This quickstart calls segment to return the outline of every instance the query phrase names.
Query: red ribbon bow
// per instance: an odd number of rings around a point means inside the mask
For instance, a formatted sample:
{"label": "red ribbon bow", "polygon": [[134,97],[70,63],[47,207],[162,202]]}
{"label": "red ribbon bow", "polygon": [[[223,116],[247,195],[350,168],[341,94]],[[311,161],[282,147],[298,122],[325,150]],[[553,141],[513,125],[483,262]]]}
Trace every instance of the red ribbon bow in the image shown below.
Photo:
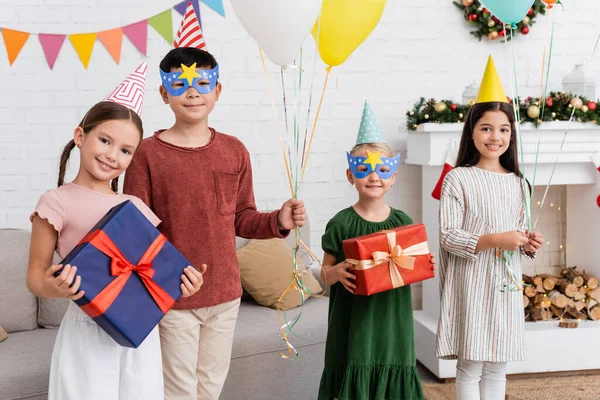
{"label": "red ribbon bow", "polygon": [[152,279],[155,272],[152,268],[154,259],[161,250],[166,241],[166,237],[160,234],[148,248],[137,265],[133,265],[120,251],[119,249],[106,233],[100,230],[92,231],[82,239],[79,244],[89,243],[106,255],[111,258],[111,264],[110,269],[111,275],[116,277],[93,299],[87,304],[80,307],[86,314],[92,318],[102,315],[111,306],[122,290],[132,273],[136,272],[160,309],[165,313],[172,307],[175,302],[173,298]]}

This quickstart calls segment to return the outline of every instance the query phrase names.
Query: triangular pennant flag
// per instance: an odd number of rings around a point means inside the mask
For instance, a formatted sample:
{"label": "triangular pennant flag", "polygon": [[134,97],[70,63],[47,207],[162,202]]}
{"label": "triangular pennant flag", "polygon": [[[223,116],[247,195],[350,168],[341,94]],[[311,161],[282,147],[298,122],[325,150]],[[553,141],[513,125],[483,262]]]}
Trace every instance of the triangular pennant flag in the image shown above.
{"label": "triangular pennant flag", "polygon": [[369,143],[387,143],[384,137],[380,127],[373,113],[368,101],[365,101],[363,109],[363,112],[360,126],[356,144],[357,145]]}
{"label": "triangular pennant flag", "polygon": [[180,26],[177,32],[173,45],[176,48],[185,47],[189,47],[201,49],[206,46],[204,39],[202,30],[200,26],[193,7],[193,3],[189,2],[184,15]]}
{"label": "triangular pennant flag", "polygon": [[147,49],[147,29],[148,23],[147,19],[142,21],[128,25],[122,28],[123,32],[140,52],[144,55],[146,55]]}
{"label": "triangular pennant flag", "polygon": [[17,31],[5,28],[2,28],[2,33],[9,60],[9,63],[11,66],[18,56],[24,45],[28,39],[30,35],[28,32]]}
{"label": "triangular pennant flag", "polygon": [[476,99],[476,103],[495,102],[499,102],[508,103],[507,99],[491,55],[490,55],[487,62],[486,67],[480,86],[478,94]]}
{"label": "triangular pennant flag", "polygon": [[145,86],[146,78],[147,64],[144,60],[140,65],[105,98],[104,101],[111,101],[125,106],[133,110],[139,115],[141,114],[144,98]]}
{"label": "triangular pennant flag", "polygon": [[458,151],[457,146],[455,141],[452,141],[449,145],[445,161],[442,172],[434,189],[432,193],[432,197],[437,200],[440,200],[443,183],[445,177],[455,166],[457,161],[458,155]]}
{"label": "triangular pennant flag", "polygon": [[39,39],[47,61],[51,69],[53,69],[53,67],[66,37],[66,35],[60,34],[38,34]]}
{"label": "triangular pennant flag", "polygon": [[197,19],[201,27],[202,25],[200,13],[199,0],[185,0],[180,3],[176,4],[173,8],[174,9],[180,14],[185,17],[186,11],[189,5],[189,3],[191,3],[194,9],[196,16]]}
{"label": "triangular pennant flag", "polygon": [[148,19],[148,24],[154,28],[170,45],[173,41],[173,34],[172,17],[172,13],[170,9],[165,11]]}
{"label": "triangular pennant flag", "polygon": [[222,0],[203,0],[204,5],[205,4],[219,14],[224,17],[225,17],[225,12]]}
{"label": "triangular pennant flag", "polygon": [[84,33],[82,34],[73,34],[69,35],[69,38],[83,65],[87,70],[91,56],[96,38],[96,33]]}
{"label": "triangular pennant flag", "polygon": [[102,31],[97,33],[98,38],[115,61],[118,65],[120,62],[120,58],[122,43],[123,32],[121,28],[116,28],[110,30]]}

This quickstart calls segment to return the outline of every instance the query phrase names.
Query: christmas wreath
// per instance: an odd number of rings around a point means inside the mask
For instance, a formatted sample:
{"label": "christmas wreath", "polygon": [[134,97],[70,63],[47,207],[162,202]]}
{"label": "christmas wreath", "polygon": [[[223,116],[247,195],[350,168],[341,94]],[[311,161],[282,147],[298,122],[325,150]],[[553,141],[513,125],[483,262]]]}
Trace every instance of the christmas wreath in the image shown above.
{"label": "christmas wreath", "polygon": [[[583,96],[577,96],[570,93],[560,92],[551,92],[542,105],[538,98],[528,97],[519,101],[520,123],[530,122],[537,128],[542,121],[568,121],[574,109],[573,120],[577,122],[592,122],[600,125],[600,103],[588,99]],[[417,129],[418,125],[425,123],[462,123],[469,109],[473,105],[473,101],[465,105],[458,104],[448,100],[437,101],[433,98],[428,100],[422,98],[406,113],[407,121],[407,130],[412,131]]]}
{"label": "christmas wreath", "polygon": [[[478,0],[462,0],[462,2],[453,1],[454,5],[463,11],[464,17],[468,23],[477,29],[470,33],[480,40],[484,37],[488,38],[489,40],[504,39],[505,33],[504,27],[501,21],[490,13],[486,8],[484,8]],[[525,35],[529,34],[530,26],[535,22],[535,18],[540,14],[544,15],[546,12],[546,7],[541,0],[535,0],[527,15],[512,31],[513,37],[517,32]],[[510,40],[511,32],[511,25],[505,25],[506,29],[506,40]]]}

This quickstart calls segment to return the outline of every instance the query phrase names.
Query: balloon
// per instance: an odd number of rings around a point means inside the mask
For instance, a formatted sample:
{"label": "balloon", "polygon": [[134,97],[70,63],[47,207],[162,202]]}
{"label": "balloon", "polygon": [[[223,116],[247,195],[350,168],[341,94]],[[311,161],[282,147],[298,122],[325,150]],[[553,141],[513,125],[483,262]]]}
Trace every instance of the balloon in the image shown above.
{"label": "balloon", "polygon": [[542,2],[546,5],[548,9],[552,9],[555,4],[561,4],[560,0],[542,0]]}
{"label": "balloon", "polygon": [[377,25],[383,13],[387,0],[323,0],[321,16],[313,28],[312,33],[317,42],[320,55],[323,61],[330,66],[336,66],[342,64],[352,53],[369,35]]}
{"label": "balloon", "polygon": [[268,58],[277,65],[284,66],[290,64],[298,54],[301,47],[318,17],[321,9],[322,0],[231,0],[232,8],[243,26],[264,51]]}
{"label": "balloon", "polygon": [[482,0],[481,3],[486,8],[495,16],[506,24],[510,24],[514,26],[524,18],[533,4],[535,0]]}

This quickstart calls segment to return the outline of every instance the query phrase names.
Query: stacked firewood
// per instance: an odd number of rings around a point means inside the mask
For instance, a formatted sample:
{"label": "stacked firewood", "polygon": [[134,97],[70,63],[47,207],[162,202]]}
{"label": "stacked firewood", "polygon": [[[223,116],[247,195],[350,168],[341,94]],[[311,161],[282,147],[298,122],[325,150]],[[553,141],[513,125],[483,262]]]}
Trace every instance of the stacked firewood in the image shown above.
{"label": "stacked firewood", "polygon": [[600,320],[600,288],[598,279],[587,274],[585,270],[579,272],[576,267],[563,267],[559,277],[546,274],[533,276],[523,275],[523,282],[524,286],[523,297],[526,321],[538,321],[556,319],[592,320],[596,321]]}

